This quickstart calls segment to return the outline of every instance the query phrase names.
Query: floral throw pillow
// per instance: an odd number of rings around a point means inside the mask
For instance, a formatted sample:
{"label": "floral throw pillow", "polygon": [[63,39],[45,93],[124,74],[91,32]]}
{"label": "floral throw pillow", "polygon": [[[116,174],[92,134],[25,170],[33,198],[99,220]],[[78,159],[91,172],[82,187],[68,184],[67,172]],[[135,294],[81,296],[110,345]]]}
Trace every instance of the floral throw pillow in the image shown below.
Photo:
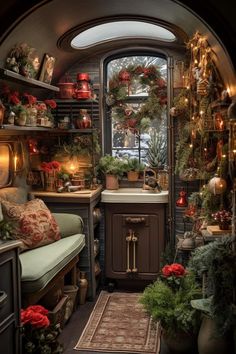
{"label": "floral throw pillow", "polygon": [[42,200],[37,198],[27,202],[23,204],[18,204],[1,199],[2,210],[3,216],[5,220],[10,222],[12,227],[12,231],[11,233],[14,238],[19,240],[23,242],[22,250],[34,248],[48,244],[60,239],[59,227],[50,211]]}

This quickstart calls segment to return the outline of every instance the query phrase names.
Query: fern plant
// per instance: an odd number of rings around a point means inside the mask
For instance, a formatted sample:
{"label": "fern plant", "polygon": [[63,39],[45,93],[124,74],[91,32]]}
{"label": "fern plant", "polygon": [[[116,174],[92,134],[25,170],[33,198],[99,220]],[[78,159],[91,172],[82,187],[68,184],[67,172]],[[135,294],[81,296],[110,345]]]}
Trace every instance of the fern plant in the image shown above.
{"label": "fern plant", "polygon": [[146,310],[152,317],[154,321],[159,321],[163,329],[169,334],[175,335],[181,331],[188,333],[194,332],[199,327],[199,316],[196,310],[191,307],[190,301],[199,297],[201,291],[192,273],[187,273],[181,280],[179,288],[175,291],[170,287],[166,281],[159,279],[145,289],[140,300]]}

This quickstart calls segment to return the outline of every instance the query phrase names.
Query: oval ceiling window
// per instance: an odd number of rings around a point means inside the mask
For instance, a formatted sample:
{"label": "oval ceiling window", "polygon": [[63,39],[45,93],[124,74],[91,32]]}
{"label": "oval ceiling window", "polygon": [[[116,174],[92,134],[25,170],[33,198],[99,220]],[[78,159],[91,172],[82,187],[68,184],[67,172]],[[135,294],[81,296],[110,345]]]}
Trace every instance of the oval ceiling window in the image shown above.
{"label": "oval ceiling window", "polygon": [[172,42],[176,40],[175,36],[172,32],[161,26],[145,22],[139,21],[118,21],[114,22],[111,22],[98,25],[88,29],[75,36],[71,42],[71,46],[76,49],[83,49],[109,41],[127,38],[144,38],[157,40],[161,41]]}

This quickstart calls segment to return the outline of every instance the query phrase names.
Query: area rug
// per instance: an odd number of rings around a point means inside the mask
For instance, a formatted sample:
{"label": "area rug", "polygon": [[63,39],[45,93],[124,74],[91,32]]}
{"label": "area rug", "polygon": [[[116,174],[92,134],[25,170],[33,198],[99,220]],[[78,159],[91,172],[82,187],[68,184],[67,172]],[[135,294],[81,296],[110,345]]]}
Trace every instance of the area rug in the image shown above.
{"label": "area rug", "polygon": [[77,344],[74,349],[81,351],[117,353],[142,354],[154,354],[159,353],[160,343],[160,332],[158,324],[153,322],[144,310],[143,306],[139,303],[140,293],[124,293],[118,292],[110,293],[102,291],[99,296],[94,308]]}

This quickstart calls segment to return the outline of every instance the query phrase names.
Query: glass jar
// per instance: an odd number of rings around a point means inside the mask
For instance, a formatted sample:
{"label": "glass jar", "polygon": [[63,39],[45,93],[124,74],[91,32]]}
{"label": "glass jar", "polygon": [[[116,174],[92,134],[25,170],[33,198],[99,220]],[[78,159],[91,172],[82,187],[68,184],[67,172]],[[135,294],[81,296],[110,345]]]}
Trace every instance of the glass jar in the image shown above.
{"label": "glass jar", "polygon": [[27,118],[26,125],[29,126],[36,126],[37,124],[37,118],[38,112],[37,108],[33,106],[29,106],[27,109]]}

